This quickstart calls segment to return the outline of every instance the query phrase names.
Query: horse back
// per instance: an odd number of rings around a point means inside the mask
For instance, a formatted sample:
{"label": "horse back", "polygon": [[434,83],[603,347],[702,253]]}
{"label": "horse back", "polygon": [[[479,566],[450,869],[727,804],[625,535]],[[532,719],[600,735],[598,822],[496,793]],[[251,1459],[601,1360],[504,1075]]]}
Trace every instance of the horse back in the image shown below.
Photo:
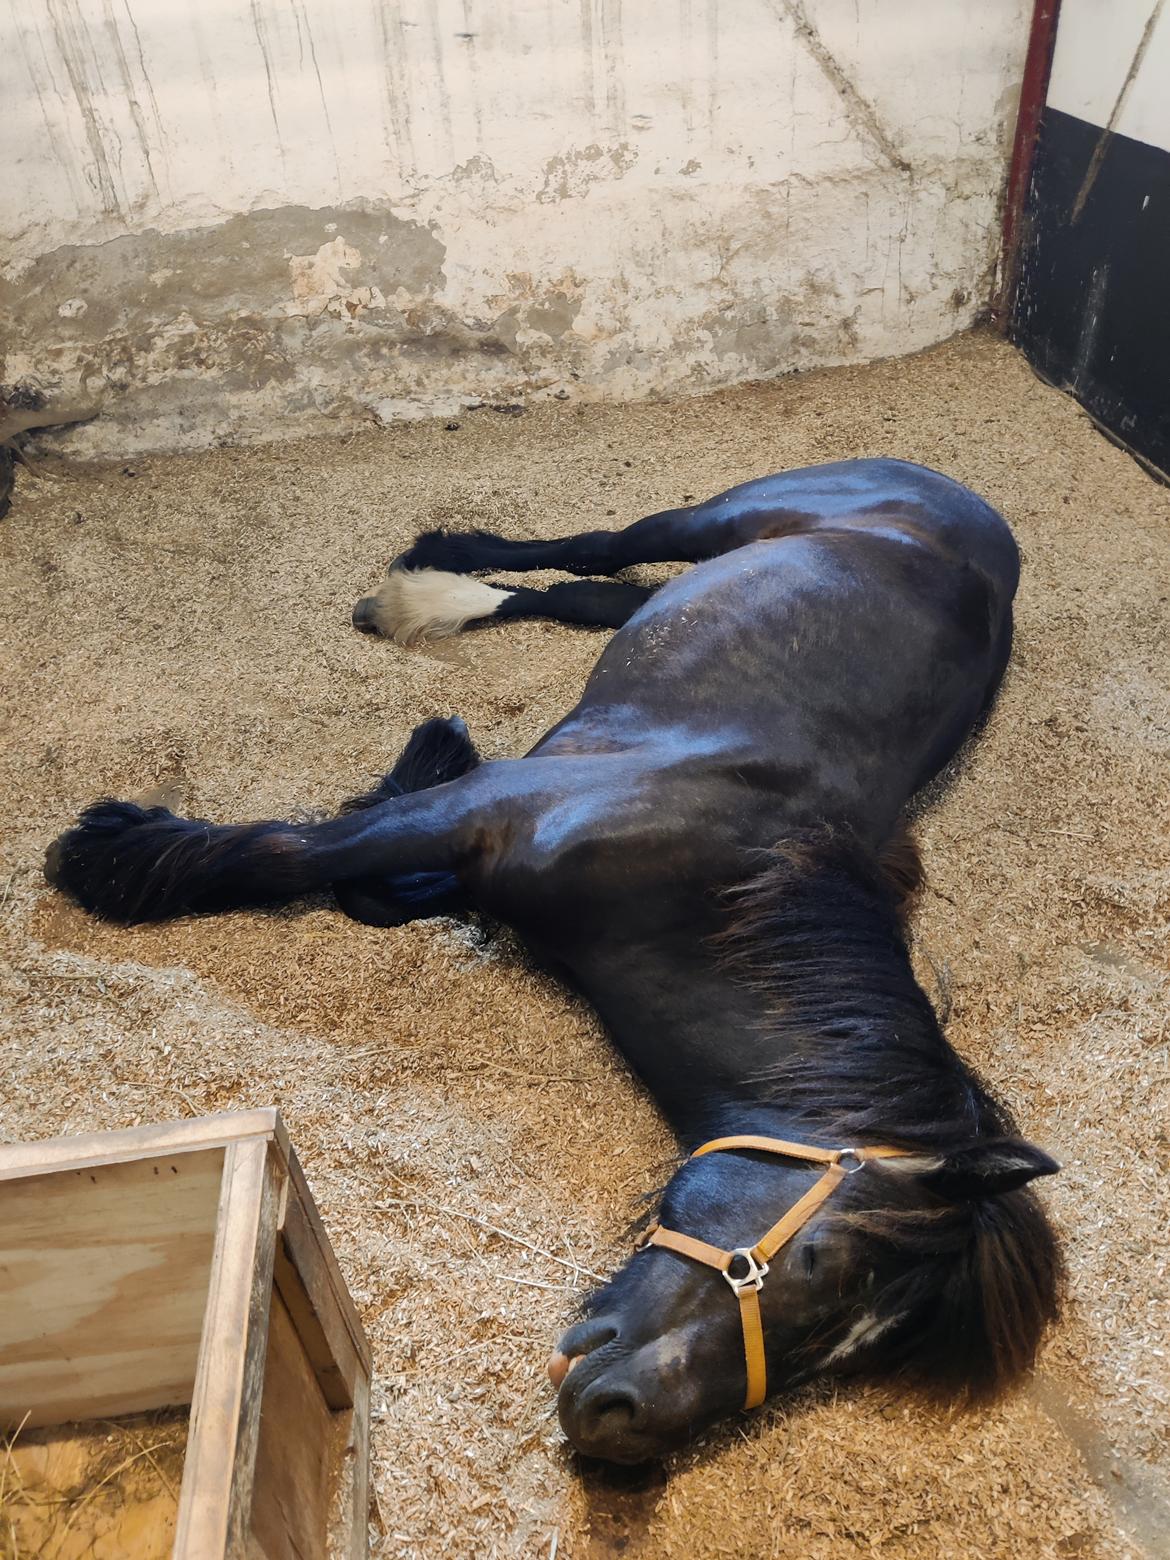
{"label": "horse back", "polygon": [[911,498],[872,495],[868,509],[817,515],[704,563],[662,587],[615,636],[597,663],[578,707],[536,747],[535,754],[643,751],[647,764],[743,776],[795,798],[816,816],[838,816],[879,837],[912,795],[950,759],[986,707],[1002,675],[1011,644],[1011,606],[1018,576],[1018,555],[1006,524],[974,495],[966,514]]}

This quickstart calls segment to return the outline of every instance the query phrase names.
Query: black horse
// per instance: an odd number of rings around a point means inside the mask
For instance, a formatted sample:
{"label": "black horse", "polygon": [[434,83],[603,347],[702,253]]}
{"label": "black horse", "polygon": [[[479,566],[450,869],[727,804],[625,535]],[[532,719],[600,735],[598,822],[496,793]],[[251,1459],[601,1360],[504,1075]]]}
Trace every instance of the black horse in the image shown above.
{"label": "black horse", "polygon": [[[689,1150],[723,1134],[787,1139],[790,1151],[733,1144],[688,1160],[666,1187],[656,1238],[591,1299],[550,1363],[565,1432],[581,1451],[623,1462],[654,1456],[749,1400],[824,1373],[891,1373],[936,1395],[991,1398],[1026,1370],[1058,1305],[1062,1264],[1053,1231],[1027,1182],[1058,1167],[1019,1136],[1007,1113],[951,1049],[910,967],[903,920],[918,868],[901,823],[909,798],[945,766],[990,707],[1009,658],[1019,554],[1004,520],[979,497],[945,476],[898,461],[868,459],[787,472],[630,526],[547,543],[431,532],[395,563],[380,592],[356,605],[355,623],[404,639],[453,630],[472,618],[535,615],[617,627],[576,707],[522,759],[480,763],[460,722],[428,721],[380,787],[328,822],[216,826],[123,802],[98,802],[50,849],[47,876],[92,912],[126,923],[282,901],[332,885],[348,913],[382,925],[474,907],[510,923],[593,1004]],[[581,579],[540,591],[493,586],[467,576],[493,567],[601,574],[661,559],[700,564],[659,589]],[[809,1154],[834,1196],[811,1214]],[[786,1237],[743,1249],[790,1208]]]}

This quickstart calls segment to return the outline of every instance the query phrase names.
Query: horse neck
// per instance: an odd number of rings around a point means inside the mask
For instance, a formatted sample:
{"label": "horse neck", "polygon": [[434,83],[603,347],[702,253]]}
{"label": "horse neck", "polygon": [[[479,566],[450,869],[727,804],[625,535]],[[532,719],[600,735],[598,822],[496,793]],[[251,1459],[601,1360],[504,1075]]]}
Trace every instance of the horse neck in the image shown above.
{"label": "horse neck", "polygon": [[642,1078],[684,1143],[702,1136],[707,1122],[750,1096],[753,1075],[765,1068],[773,1051],[762,1034],[767,1006],[757,993],[737,985],[728,977],[704,939],[673,936],[613,948],[581,982],[584,993],[598,1010],[619,1049]]}
{"label": "horse neck", "polygon": [[770,882],[755,879],[714,939],[711,926],[629,941],[597,960],[596,978],[582,983],[623,1052],[649,1087],[685,1144],[732,1131],[861,1141],[891,1139],[927,1144],[1003,1126],[1001,1112],[948,1044],[915,977],[893,900],[880,883],[858,881],[850,863],[828,862],[812,872]]}

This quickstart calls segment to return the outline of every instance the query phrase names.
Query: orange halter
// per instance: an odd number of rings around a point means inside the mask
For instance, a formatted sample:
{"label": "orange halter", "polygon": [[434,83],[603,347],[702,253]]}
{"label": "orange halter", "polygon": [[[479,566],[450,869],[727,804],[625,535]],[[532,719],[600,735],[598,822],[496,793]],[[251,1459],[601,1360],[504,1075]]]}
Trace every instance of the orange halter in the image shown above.
{"label": "orange halter", "polygon": [[772,1258],[807,1223],[845,1177],[862,1168],[867,1161],[907,1156],[910,1151],[887,1147],[826,1149],[763,1136],[743,1135],[719,1138],[703,1144],[690,1155],[692,1159],[720,1150],[751,1149],[828,1166],[811,1188],[770,1228],[754,1246],[723,1250],[697,1238],[666,1229],[656,1221],[636,1248],[640,1251],[651,1245],[667,1249],[715,1269],[723,1275],[739,1302],[747,1375],[745,1410],[763,1404],[767,1389],[766,1363],[759,1295]]}

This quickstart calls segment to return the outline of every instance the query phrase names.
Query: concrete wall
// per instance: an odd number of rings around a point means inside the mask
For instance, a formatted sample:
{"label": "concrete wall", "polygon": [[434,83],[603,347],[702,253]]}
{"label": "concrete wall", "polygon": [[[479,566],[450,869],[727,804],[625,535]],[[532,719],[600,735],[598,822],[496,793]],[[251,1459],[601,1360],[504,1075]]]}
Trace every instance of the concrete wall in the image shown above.
{"label": "concrete wall", "polygon": [[0,91],[9,153],[0,194],[0,306],[7,311],[0,379],[105,393],[106,416],[74,437],[79,448],[129,450],[315,430],[324,414],[342,422],[446,411],[463,399],[550,395],[634,397],[915,350],[969,324],[986,300],[997,247],[996,217],[1026,40],[1029,0],[198,0],[11,0],[0,19]]}

